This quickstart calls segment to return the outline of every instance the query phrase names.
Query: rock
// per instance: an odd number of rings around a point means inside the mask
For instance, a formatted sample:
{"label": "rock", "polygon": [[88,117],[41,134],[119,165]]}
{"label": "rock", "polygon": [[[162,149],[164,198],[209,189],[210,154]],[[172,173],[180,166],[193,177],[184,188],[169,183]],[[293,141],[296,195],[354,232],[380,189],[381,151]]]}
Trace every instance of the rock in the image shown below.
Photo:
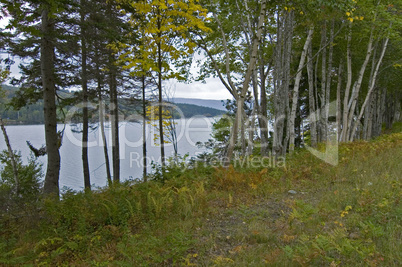
{"label": "rock", "polygon": [[358,235],[360,234],[354,233],[353,232],[349,234],[349,238],[352,239],[357,239],[361,236]]}
{"label": "rock", "polygon": [[294,190],[289,190],[288,193],[291,194],[296,194],[298,193]]}

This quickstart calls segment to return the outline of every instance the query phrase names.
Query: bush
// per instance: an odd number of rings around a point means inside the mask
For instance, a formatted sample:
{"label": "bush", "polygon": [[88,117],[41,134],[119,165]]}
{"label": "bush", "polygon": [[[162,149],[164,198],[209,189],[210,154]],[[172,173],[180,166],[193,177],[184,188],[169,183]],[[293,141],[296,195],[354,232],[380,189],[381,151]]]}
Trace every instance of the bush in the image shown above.
{"label": "bush", "polygon": [[23,164],[20,153],[15,153],[15,158],[18,172],[19,186],[18,193],[16,187],[16,183],[14,179],[12,166],[8,152],[5,150],[0,153],[0,161],[2,165],[0,172],[0,209],[3,214],[9,214],[21,213],[29,207],[35,206],[38,202],[41,193],[42,185],[41,179],[43,175],[42,170],[42,165],[32,156],[28,159],[28,164]]}

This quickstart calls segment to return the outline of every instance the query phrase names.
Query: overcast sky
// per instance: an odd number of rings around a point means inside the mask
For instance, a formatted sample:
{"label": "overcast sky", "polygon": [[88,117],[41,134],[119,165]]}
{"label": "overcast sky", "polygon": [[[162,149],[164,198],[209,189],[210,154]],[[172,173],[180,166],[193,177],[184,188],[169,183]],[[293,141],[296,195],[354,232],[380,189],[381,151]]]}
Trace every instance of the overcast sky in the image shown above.
{"label": "overcast sky", "polygon": [[190,84],[180,83],[176,83],[176,88],[174,97],[183,98],[211,99],[212,100],[221,100],[232,99],[232,96],[222,84],[218,78],[208,78],[205,84],[199,82],[195,82]]}
{"label": "overcast sky", "polygon": [[[223,85],[219,79],[220,78],[207,78],[206,83],[198,82],[194,82],[190,84],[182,83],[177,82],[175,88],[176,88],[174,97],[185,98],[196,98],[200,99],[221,100],[232,99],[233,97]],[[199,68],[196,62],[199,61],[203,61],[205,58],[205,56],[201,54],[196,52],[193,56],[193,61],[190,70],[194,78],[198,77]]]}
{"label": "overcast sky", "polygon": [[[173,97],[180,98],[195,98],[200,99],[221,100],[232,99],[232,96],[222,84],[218,78],[208,78],[205,84],[200,82],[194,82],[189,84],[185,83],[176,82],[172,82],[175,89],[173,89],[174,93]],[[11,76],[17,77],[20,76],[18,67],[15,63],[11,70]]]}
{"label": "overcast sky", "polygon": [[[189,84],[185,83],[171,81],[168,86],[172,86],[174,93],[173,97],[180,98],[195,98],[200,99],[221,100],[232,99],[232,96],[222,84],[218,78],[207,78],[205,84],[200,82],[194,82]],[[16,63],[11,67],[11,77],[18,77],[20,76],[18,67],[19,61],[15,59]],[[194,75],[196,75],[197,69],[192,66],[192,71]]]}

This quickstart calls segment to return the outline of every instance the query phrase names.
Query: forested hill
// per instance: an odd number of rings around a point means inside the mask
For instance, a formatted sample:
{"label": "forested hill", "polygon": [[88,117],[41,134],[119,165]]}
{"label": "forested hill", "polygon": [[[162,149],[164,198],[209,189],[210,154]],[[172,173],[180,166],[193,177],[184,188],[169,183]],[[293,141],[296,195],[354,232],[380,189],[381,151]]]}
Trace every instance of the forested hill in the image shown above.
{"label": "forested hill", "polygon": [[208,107],[220,110],[226,111],[225,105],[224,104],[225,100],[216,100],[204,99],[184,98],[173,98],[172,101],[173,103],[177,104],[181,103],[186,104],[190,104],[199,106]]}
{"label": "forested hill", "polygon": [[[0,100],[0,116],[7,121],[8,124],[44,124],[43,109],[43,101],[38,101],[37,103],[28,105],[18,110],[14,110],[13,108],[6,105],[15,95],[15,93],[18,88],[6,85],[2,85],[2,96]],[[223,115],[226,112],[213,108],[191,104],[179,103],[174,104],[182,111],[184,117],[189,118],[195,116],[202,116],[211,117]],[[133,104],[133,102],[126,99],[120,99],[121,110],[126,114],[136,113],[136,110],[140,110],[140,101],[134,101],[138,104]],[[72,93],[68,91],[63,91],[64,96],[68,97],[72,97]]]}
{"label": "forested hill", "polygon": [[194,104],[176,103],[175,104],[183,113],[186,118],[195,116],[199,115],[208,117],[212,117],[222,115],[225,113],[223,110],[220,110],[213,108],[203,106],[199,106]]}

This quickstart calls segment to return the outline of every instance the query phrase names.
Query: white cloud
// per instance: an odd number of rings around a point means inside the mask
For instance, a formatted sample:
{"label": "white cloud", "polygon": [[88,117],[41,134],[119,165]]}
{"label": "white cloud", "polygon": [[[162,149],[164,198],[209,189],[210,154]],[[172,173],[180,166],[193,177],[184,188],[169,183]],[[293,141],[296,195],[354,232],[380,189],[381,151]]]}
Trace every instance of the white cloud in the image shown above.
{"label": "white cloud", "polygon": [[190,84],[182,83],[176,83],[174,97],[183,98],[196,98],[200,99],[221,100],[232,99],[231,95],[228,91],[222,84],[218,78],[207,78],[205,84],[200,82],[194,82]]}

